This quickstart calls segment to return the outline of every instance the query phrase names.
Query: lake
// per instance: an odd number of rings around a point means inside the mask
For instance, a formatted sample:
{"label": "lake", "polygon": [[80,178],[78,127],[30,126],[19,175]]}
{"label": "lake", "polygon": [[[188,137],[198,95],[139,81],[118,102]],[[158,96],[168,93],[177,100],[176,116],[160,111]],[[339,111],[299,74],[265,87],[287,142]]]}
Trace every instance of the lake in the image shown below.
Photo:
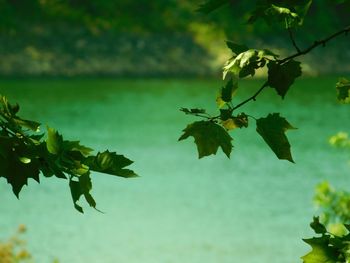
{"label": "lake", "polygon": [[[230,160],[219,150],[217,155],[198,160],[196,148],[192,137],[185,141],[177,142],[182,130],[197,118],[185,115],[178,110],[182,107],[202,107],[215,114],[216,110],[215,100],[219,87],[223,84],[218,80],[138,79],[134,80],[92,79],[50,80],[46,79],[16,80],[0,80],[0,92],[21,106],[20,117],[42,122],[42,132],[47,125],[55,128],[70,140],[80,140],[82,144],[101,151],[107,149],[116,151],[135,161],[131,168],[139,174],[139,178],[127,179],[96,173],[92,174],[93,194],[102,213],[89,208],[83,203],[85,214],[78,213],[73,207],[67,181],[61,179],[41,177],[40,185],[31,179],[28,187],[24,187],[18,201],[4,179],[0,179],[0,239],[4,239],[12,234],[20,224],[25,224],[28,230],[24,237],[35,262],[51,262],[56,258],[62,263],[84,263],[88,262],[121,263],[288,263],[301,262],[300,257],[311,249],[300,239],[312,236],[309,224],[317,213],[312,200],[316,184],[326,179],[336,186],[348,185],[349,168],[346,153],[328,146],[328,138],[339,131],[350,131],[349,106],[337,104],[335,88],[337,77],[324,77],[317,79],[299,79],[283,102],[271,88],[241,110],[256,117],[264,117],[271,112],[278,112],[299,130],[287,131],[296,164],[278,160],[255,130],[255,124],[251,121],[249,128],[231,131],[234,147]],[[246,98],[256,90],[263,80],[248,80],[242,82],[234,103]]]}

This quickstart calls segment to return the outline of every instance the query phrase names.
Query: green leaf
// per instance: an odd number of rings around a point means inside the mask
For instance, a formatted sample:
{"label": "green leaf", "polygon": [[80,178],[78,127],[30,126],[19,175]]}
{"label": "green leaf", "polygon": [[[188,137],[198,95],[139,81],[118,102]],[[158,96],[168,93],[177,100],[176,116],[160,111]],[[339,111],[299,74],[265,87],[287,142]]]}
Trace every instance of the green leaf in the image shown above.
{"label": "green leaf", "polygon": [[212,154],[216,154],[219,147],[221,147],[226,156],[229,157],[232,150],[232,139],[228,133],[219,125],[211,121],[199,121],[188,125],[183,131],[183,135],[179,139],[179,141],[186,139],[190,136],[194,137],[198,152],[200,158],[211,155]]}
{"label": "green leaf", "polygon": [[105,173],[122,177],[129,178],[133,177],[137,177],[137,175],[134,171],[124,168],[134,162],[122,155],[119,155],[114,152],[107,151],[100,153],[100,152],[95,156],[89,156],[83,163],[88,166],[92,170],[98,172]]}
{"label": "green leaf", "polygon": [[92,207],[96,209],[96,203],[90,193],[92,186],[91,179],[89,174],[84,174],[86,175],[80,176],[78,181],[70,180],[69,184],[74,205],[74,206],[79,212],[83,213],[83,208],[77,203],[82,195],[83,196],[84,196],[88,204]]}
{"label": "green leaf", "polygon": [[226,41],[226,43],[227,47],[231,49],[232,52],[236,55],[237,55],[246,51],[250,49],[245,45],[238,44],[231,41]]}
{"label": "green leaf", "polygon": [[232,99],[233,95],[238,88],[238,84],[236,81],[234,84],[232,77],[222,89],[221,92],[221,97],[224,102],[230,102]]}
{"label": "green leaf", "polygon": [[340,102],[345,103],[350,103],[350,81],[344,78],[342,78],[337,82],[336,87],[338,94],[337,98]]}
{"label": "green leaf", "polygon": [[48,131],[46,143],[48,151],[53,154],[57,154],[61,153],[63,144],[63,139],[61,135],[54,129],[53,128],[47,127],[47,131]]}
{"label": "green leaf", "polygon": [[243,78],[249,75],[254,76],[256,69],[264,67],[266,63],[267,59],[276,58],[277,55],[270,51],[265,49],[263,50],[250,49],[237,55],[232,57],[231,59],[227,61],[223,69],[223,78],[225,79],[226,75],[230,72],[236,77]]}
{"label": "green leaf", "polygon": [[90,155],[93,150],[94,149],[81,145],[79,141],[63,141],[62,146],[62,148],[66,151],[77,151],[81,153],[82,155],[86,157]]}
{"label": "green leaf", "polygon": [[294,82],[294,80],[302,74],[301,68],[300,64],[302,63],[292,60],[291,60],[281,65],[275,61],[271,61],[267,64],[268,70],[268,85],[272,88],[274,88],[281,97],[284,98],[290,87]]}
{"label": "green leaf", "polygon": [[201,12],[205,14],[208,14],[219,8],[224,5],[228,4],[231,1],[229,0],[209,0],[202,4],[201,4],[197,10],[197,11]]}
{"label": "green leaf", "polygon": [[260,18],[264,19],[268,25],[279,23],[286,28],[296,27],[302,25],[305,17],[312,3],[312,0],[302,0],[298,1],[292,0],[258,0],[256,8],[252,13],[252,14],[248,21],[250,23],[254,23]]}
{"label": "green leaf", "polygon": [[315,232],[315,233],[319,234],[323,234],[327,233],[327,231],[326,227],[322,224],[320,223],[319,218],[320,217],[315,217],[314,216],[313,221],[310,225],[311,227]]}
{"label": "green leaf", "polygon": [[[0,177],[6,178],[8,183],[12,186],[13,193],[19,198],[19,194],[23,186],[28,184],[28,179],[31,178],[39,182],[39,165],[36,159],[32,159],[28,154],[31,150],[26,148],[26,145],[17,139],[15,138],[4,138],[0,137]],[[22,161],[29,159],[31,161]]]}
{"label": "green leaf", "polygon": [[329,238],[325,237],[321,237],[319,238],[303,239],[303,241],[310,245],[312,247],[312,251],[302,257],[303,263],[336,263],[337,261],[337,255],[336,250],[329,246]]}
{"label": "green leaf", "polygon": [[256,121],[257,127],[257,131],[262,137],[279,159],[284,159],[294,163],[291,153],[290,149],[291,147],[285,134],[286,131],[290,129],[296,129],[288,123],[286,119],[279,116],[279,113],[273,113],[275,114],[270,114],[265,118],[261,118]]}
{"label": "green leaf", "polygon": [[33,131],[37,132],[39,131],[40,123],[34,121],[26,120],[17,117],[12,119],[16,124],[25,128],[27,128]]}

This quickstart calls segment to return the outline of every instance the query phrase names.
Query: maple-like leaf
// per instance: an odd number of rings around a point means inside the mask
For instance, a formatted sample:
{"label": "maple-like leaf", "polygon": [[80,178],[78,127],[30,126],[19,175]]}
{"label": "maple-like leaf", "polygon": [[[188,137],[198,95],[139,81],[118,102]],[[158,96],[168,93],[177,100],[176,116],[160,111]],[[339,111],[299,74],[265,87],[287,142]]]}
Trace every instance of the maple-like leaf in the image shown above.
{"label": "maple-like leaf", "polygon": [[281,97],[284,98],[290,87],[294,82],[297,77],[301,76],[302,72],[301,69],[300,62],[294,61],[295,60],[291,60],[281,65],[274,61],[270,61],[267,65],[268,69],[268,85],[272,88],[274,88]]}
{"label": "maple-like leaf", "polygon": [[183,131],[184,133],[179,139],[179,141],[186,139],[190,136],[194,137],[198,152],[199,158],[213,154],[215,155],[220,146],[228,158],[232,150],[232,139],[225,129],[219,125],[211,121],[199,121],[188,125]]}
{"label": "maple-like leaf", "polygon": [[285,132],[290,129],[295,129],[286,119],[279,116],[279,113],[273,113],[275,114],[270,114],[265,118],[261,118],[256,121],[257,127],[257,131],[262,137],[279,159],[284,159],[294,163],[291,153],[290,149],[291,147],[287,138]]}

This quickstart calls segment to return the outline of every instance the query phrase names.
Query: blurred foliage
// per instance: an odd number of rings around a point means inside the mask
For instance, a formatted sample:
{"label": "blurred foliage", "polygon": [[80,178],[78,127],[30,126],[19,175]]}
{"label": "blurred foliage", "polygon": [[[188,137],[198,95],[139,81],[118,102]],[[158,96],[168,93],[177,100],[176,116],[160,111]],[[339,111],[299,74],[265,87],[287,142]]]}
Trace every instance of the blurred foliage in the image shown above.
{"label": "blurred foliage", "polygon": [[[146,76],[179,75],[205,75],[217,73],[222,62],[227,58],[228,54],[225,50],[224,37],[239,43],[244,42],[252,46],[278,46],[288,50],[290,48],[288,34],[283,33],[276,23],[261,23],[259,12],[255,8],[256,1],[245,1],[225,0],[225,7],[206,15],[194,11],[202,1],[172,0],[139,1],[123,0],[119,1],[103,0],[99,1],[65,0],[0,0],[0,8],[2,15],[0,19],[0,75],[56,75],[61,76],[90,75]],[[309,11],[309,17],[305,19],[303,29],[297,29],[297,40],[301,44],[309,43],[346,24],[350,7],[348,1],[319,0],[314,2]],[[339,55],[341,48],[335,48],[326,59],[330,60],[345,59],[350,56],[346,51]],[[323,70],[350,70],[349,68],[335,64]],[[253,9],[257,23],[247,23],[252,16]],[[346,43],[339,42],[338,46],[346,47]],[[327,67],[322,63],[318,63],[319,67]],[[319,56],[314,55],[316,64]]]}
{"label": "blurred foliage", "polygon": [[[321,216],[321,220],[330,228],[332,232],[337,233],[344,233],[344,227],[341,225],[345,223],[350,223],[350,192],[337,189],[330,185],[330,183],[325,181],[317,185],[315,191],[314,201],[317,206],[322,212]],[[340,132],[330,138],[329,142],[332,146],[348,150],[350,149],[350,140],[347,133],[343,132]]]}
{"label": "blurred foliage", "polygon": [[26,228],[24,225],[20,225],[18,228],[17,232],[7,240],[0,240],[0,263],[28,263],[32,262],[32,256],[26,247],[26,243],[20,236],[24,234],[26,232]]}

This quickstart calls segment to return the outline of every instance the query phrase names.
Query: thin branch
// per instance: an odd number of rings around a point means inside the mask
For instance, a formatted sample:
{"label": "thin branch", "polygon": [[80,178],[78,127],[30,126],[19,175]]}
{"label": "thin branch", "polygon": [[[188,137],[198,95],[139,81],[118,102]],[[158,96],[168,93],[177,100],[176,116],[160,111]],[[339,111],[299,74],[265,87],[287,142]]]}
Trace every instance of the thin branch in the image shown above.
{"label": "thin branch", "polygon": [[301,52],[301,51],[297,44],[296,43],[292,30],[289,26],[288,28],[288,31],[290,39],[297,52]]}
{"label": "thin branch", "polygon": [[308,53],[314,49],[315,48],[321,45],[325,47],[326,43],[339,36],[340,35],[344,34],[347,35],[350,31],[350,25],[343,29],[321,40],[315,41],[312,45],[305,49],[298,52],[279,61],[280,64],[284,64],[283,63],[292,59]]}
{"label": "thin branch", "polygon": [[[345,35],[349,33],[350,31],[350,26],[348,26],[343,29],[335,33],[324,39],[317,41],[316,41],[309,47],[303,50],[299,50],[299,49],[296,45],[291,31],[289,30],[292,41],[294,46],[298,51],[298,52],[281,60],[279,60],[279,64],[283,64],[283,63],[292,59],[308,53],[320,45],[325,46],[327,42],[328,42],[340,35],[345,34]],[[232,110],[235,110],[240,107],[244,105],[250,101],[255,101],[257,96],[268,86],[268,82],[266,81],[255,94],[232,108]]]}
{"label": "thin branch", "polygon": [[257,96],[268,86],[268,82],[266,81],[254,95],[245,100],[234,107],[233,108],[232,110],[234,110],[242,106],[252,100],[255,101]]}

